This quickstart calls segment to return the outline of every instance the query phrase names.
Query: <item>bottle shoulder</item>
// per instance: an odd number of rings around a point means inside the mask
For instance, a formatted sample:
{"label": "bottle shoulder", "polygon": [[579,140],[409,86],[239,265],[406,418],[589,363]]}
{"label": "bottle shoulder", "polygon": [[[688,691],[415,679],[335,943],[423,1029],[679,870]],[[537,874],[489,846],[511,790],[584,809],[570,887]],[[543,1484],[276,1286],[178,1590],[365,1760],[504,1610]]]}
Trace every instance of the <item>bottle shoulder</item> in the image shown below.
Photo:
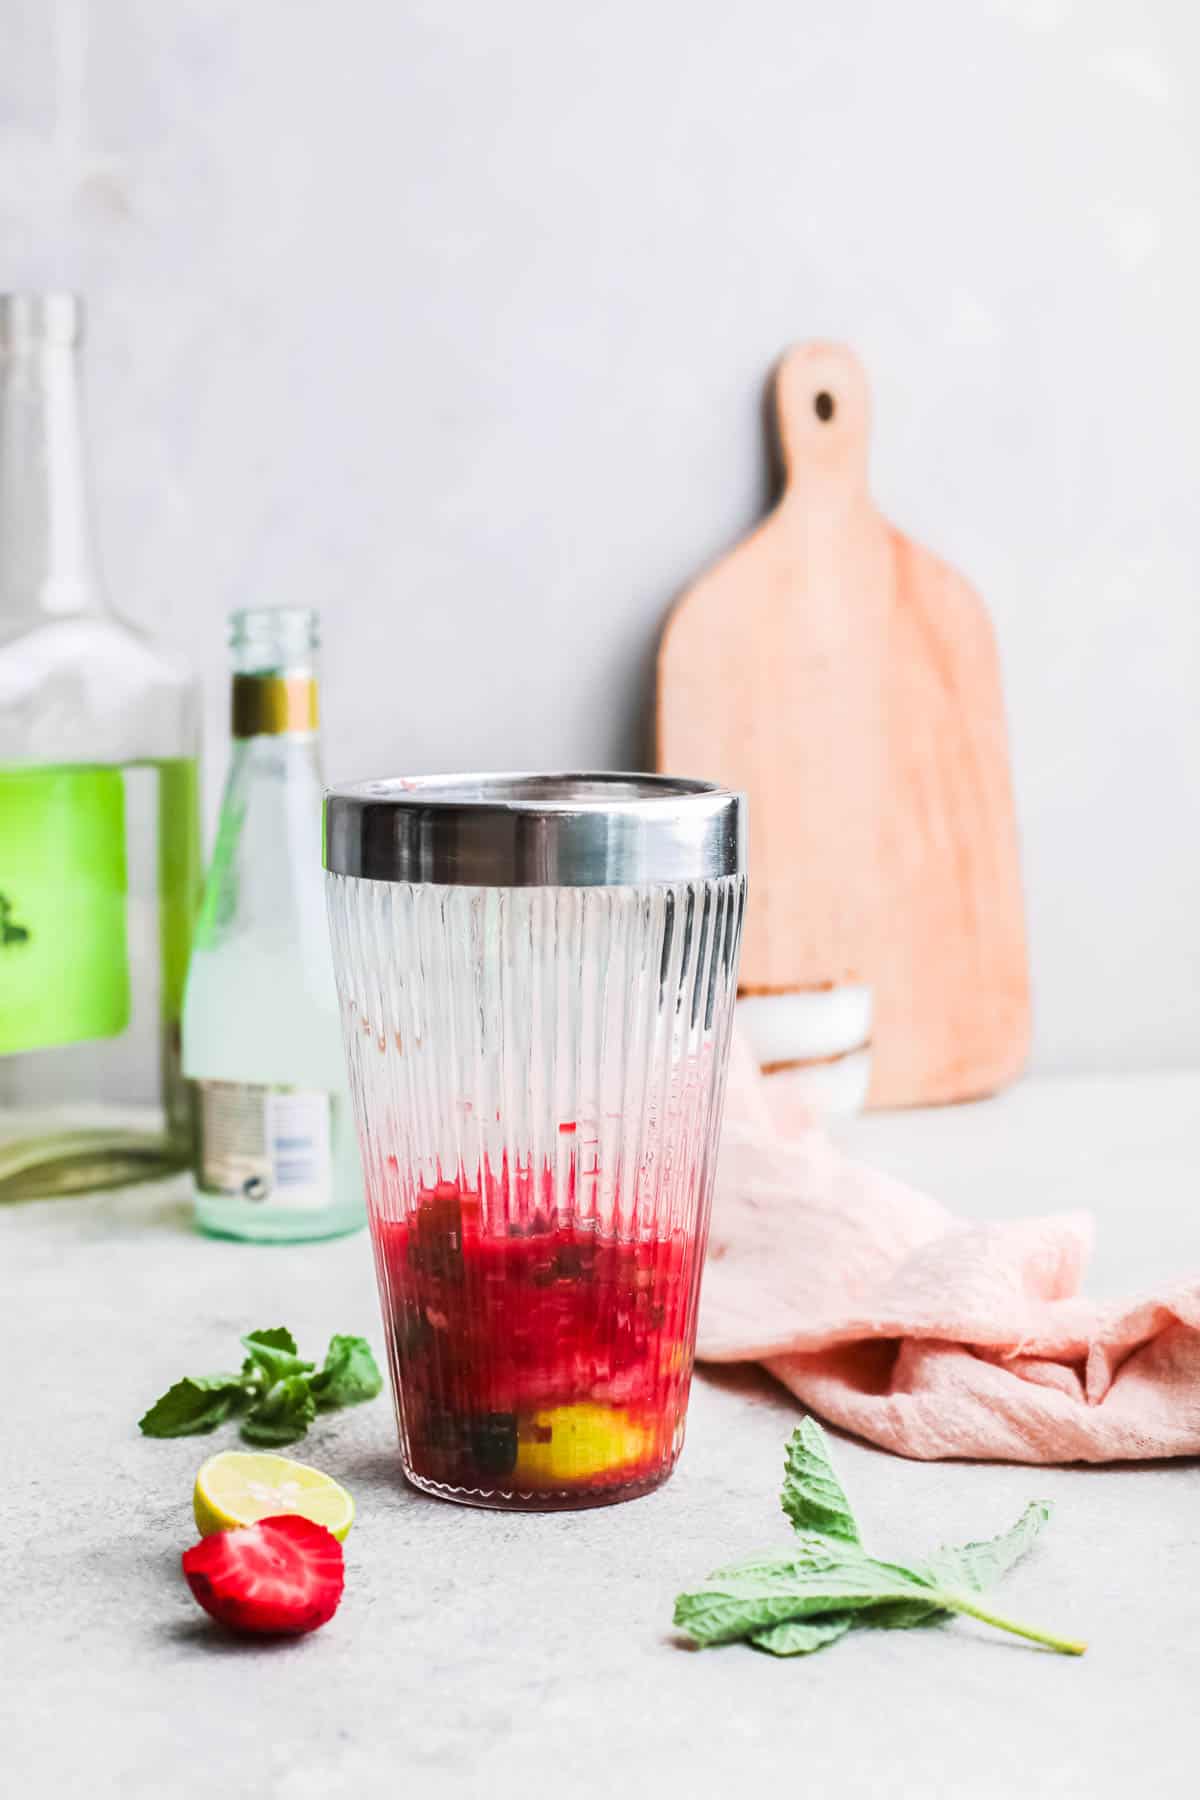
{"label": "bottle shoulder", "polygon": [[0,644],[0,760],[11,762],[53,762],[69,760],[124,761],[195,754],[199,731],[199,685],[185,665],[135,628],[110,615],[85,614],[44,622]]}

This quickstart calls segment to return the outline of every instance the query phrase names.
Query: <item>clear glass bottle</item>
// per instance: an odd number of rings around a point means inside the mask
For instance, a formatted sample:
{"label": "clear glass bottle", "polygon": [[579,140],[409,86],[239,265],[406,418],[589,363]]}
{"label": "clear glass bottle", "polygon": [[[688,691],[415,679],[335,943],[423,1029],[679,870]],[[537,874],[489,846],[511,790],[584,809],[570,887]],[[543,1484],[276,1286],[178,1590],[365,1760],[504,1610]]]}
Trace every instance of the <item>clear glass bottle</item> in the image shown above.
{"label": "clear glass bottle", "polygon": [[259,1240],[289,1241],[330,1236],[358,1228],[365,1218],[358,1154],[348,1097],[324,900],[321,847],[322,778],[319,754],[316,667],[318,615],[302,609],[257,609],[233,615],[232,759],[188,979],[184,1016],[184,1069],[195,1088],[195,1212],[200,1227],[215,1234]]}
{"label": "clear glass bottle", "polygon": [[79,363],[84,309],[74,295],[0,295],[0,1200],[123,1184],[185,1166],[190,1142],[189,1102],[179,1066],[181,1005],[201,870],[197,790],[198,692],[190,675],[108,607],[98,572],[82,429]]}

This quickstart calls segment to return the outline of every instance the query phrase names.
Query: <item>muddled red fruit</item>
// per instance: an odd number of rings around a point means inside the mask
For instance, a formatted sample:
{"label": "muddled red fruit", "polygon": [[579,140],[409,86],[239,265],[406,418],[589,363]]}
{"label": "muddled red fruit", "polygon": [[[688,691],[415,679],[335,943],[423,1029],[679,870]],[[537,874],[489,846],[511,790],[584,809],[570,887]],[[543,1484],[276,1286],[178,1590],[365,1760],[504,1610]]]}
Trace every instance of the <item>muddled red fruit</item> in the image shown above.
{"label": "muddled red fruit", "polygon": [[476,1183],[442,1181],[418,1190],[375,1223],[376,1251],[383,1272],[407,1454],[414,1477],[444,1489],[535,1495],[578,1503],[656,1483],[669,1472],[681,1444],[691,1370],[700,1254],[693,1232],[631,1228],[625,1237],[578,1213],[574,1160],[565,1187],[503,1170]]}
{"label": "muddled red fruit", "polygon": [[231,1630],[258,1635],[302,1635],[326,1623],[338,1608],[344,1588],[344,1559],[341,1544],[326,1528],[297,1514],[273,1516],[248,1526],[218,1532],[201,1540],[182,1555],[182,1569],[196,1601],[213,1617]]}

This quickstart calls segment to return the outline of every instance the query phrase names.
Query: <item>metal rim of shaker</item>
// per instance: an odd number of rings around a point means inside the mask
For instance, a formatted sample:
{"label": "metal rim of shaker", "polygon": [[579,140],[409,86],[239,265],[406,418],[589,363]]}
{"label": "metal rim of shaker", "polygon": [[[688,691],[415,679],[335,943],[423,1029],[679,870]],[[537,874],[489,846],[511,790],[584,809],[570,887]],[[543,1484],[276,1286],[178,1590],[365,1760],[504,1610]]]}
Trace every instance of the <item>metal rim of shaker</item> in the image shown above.
{"label": "metal rim of shaker", "polygon": [[339,785],[325,795],[324,864],[330,873],[379,881],[491,887],[595,887],[655,885],[741,875],[746,867],[746,802],[743,794],[708,781],[616,771],[524,772],[422,776]]}

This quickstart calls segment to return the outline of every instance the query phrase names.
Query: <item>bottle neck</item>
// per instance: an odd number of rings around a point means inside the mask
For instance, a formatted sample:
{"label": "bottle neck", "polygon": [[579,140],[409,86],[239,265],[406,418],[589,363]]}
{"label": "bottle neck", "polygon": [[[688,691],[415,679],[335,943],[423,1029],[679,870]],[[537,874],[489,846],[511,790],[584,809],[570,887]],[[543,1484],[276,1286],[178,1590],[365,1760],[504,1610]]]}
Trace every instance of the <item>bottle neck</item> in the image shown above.
{"label": "bottle neck", "polygon": [[0,637],[10,636],[39,623],[106,610],[95,551],[83,432],[77,344],[11,334],[0,339]]}

